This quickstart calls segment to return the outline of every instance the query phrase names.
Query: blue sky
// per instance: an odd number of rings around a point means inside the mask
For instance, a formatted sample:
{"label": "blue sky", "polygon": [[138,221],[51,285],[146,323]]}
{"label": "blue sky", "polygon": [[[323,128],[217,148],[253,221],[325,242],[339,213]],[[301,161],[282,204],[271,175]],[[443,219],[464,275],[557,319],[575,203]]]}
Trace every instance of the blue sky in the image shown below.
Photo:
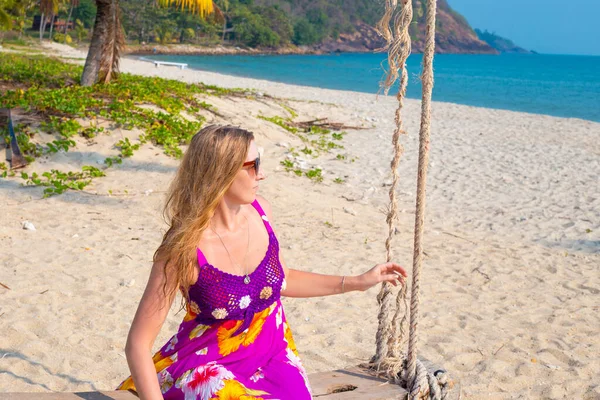
{"label": "blue sky", "polygon": [[512,40],[516,45],[542,53],[600,55],[600,0],[451,0],[447,0],[451,7],[466,17],[473,28],[485,29]]}

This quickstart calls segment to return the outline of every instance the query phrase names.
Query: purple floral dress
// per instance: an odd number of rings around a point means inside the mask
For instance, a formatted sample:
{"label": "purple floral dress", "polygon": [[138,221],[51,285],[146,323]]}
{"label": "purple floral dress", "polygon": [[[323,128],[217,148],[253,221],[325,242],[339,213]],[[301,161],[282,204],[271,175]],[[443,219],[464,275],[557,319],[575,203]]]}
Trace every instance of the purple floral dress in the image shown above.
{"label": "purple floral dress", "polygon": [[[311,399],[309,384],[281,304],[280,293],[285,287],[284,271],[279,260],[279,247],[277,239],[258,201],[251,203],[262,218],[269,235],[269,246],[264,258],[253,273],[247,278],[223,272],[208,263],[202,252],[198,249],[199,276],[197,282],[189,290],[190,300],[187,305],[187,312],[176,334],[155,354],[153,358],[161,390],[165,399],[205,400],[222,399],[263,399],[300,400]],[[135,389],[134,381],[129,377],[117,388],[121,390]]]}

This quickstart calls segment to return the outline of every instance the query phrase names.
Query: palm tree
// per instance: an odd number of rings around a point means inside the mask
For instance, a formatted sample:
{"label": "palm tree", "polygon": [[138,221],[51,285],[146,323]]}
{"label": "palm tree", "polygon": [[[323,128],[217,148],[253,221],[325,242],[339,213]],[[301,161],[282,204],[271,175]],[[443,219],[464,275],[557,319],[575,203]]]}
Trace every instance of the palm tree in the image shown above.
{"label": "palm tree", "polygon": [[72,16],[73,9],[79,5],[79,0],[70,0],[70,5],[68,17],[65,24],[64,35],[65,38],[64,39],[66,44],[67,38],[66,40],[67,36],[68,26]]}
{"label": "palm tree", "polygon": [[[96,0],[97,12],[92,37],[81,80],[81,85],[90,86],[98,82],[108,83],[111,79],[117,77],[118,71],[120,54],[123,48],[125,40],[120,18],[120,9],[118,0]],[[159,5],[165,7],[174,6],[198,15],[204,18],[214,12],[215,8],[212,0],[158,0]]]}
{"label": "palm tree", "polygon": [[223,15],[223,21],[222,38],[222,42],[226,41],[225,40],[225,36],[227,31],[227,15],[229,11],[229,0],[222,0],[221,3],[221,8]]}
{"label": "palm tree", "polygon": [[42,41],[43,37],[46,27],[46,18],[49,14],[51,17],[51,29],[54,22],[54,17],[58,12],[60,0],[41,0],[40,3],[41,18],[40,23],[40,41]]}

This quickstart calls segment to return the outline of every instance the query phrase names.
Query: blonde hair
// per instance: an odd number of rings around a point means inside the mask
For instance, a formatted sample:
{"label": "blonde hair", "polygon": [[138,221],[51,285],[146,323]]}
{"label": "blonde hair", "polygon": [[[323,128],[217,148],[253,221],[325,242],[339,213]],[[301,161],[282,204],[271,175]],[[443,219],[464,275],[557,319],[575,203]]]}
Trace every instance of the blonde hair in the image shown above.
{"label": "blonde hair", "polygon": [[176,175],[170,186],[164,208],[164,215],[169,227],[154,255],[154,261],[164,261],[165,282],[163,286],[163,294],[169,298],[176,294],[177,288],[183,293],[182,306],[188,301],[189,288],[194,278],[194,269],[197,264],[197,248],[203,233],[208,226],[219,203],[233,182],[238,172],[242,167],[254,136],[251,132],[232,126],[210,125],[200,130],[193,138],[182,160]]}

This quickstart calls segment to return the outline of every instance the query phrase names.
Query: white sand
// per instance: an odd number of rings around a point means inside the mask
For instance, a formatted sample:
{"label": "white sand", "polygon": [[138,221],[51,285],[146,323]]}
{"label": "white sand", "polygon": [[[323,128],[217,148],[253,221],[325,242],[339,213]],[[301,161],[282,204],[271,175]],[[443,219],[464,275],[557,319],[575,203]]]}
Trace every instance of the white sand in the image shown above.
{"label": "white sand", "polygon": [[[422,290],[420,334],[421,355],[445,367],[461,386],[463,398],[482,399],[599,399],[600,255],[600,123],[442,103],[434,103]],[[0,281],[11,289],[0,288],[0,391],[77,391],[113,388],[129,374],[123,352],[127,332],[148,275],[152,256],[165,226],[159,212],[164,193],[178,162],[164,155],[160,149],[147,145],[85,190],[93,194],[71,192],[42,201],[40,188],[22,188],[18,178],[0,180]],[[349,132],[343,141],[346,162],[327,154],[307,162],[323,167],[325,180],[321,185],[283,171],[279,164],[288,151],[279,142],[300,146],[300,141],[257,115],[285,115],[285,110],[271,100],[205,99],[227,117],[215,122],[230,122],[253,130],[263,151],[268,176],[260,193],[272,202],[283,256],[290,267],[332,274],[357,274],[385,258],[384,242],[387,229],[383,212],[387,199],[395,98],[312,88],[167,67],[156,68],[147,62],[124,59],[122,71],[232,87],[249,87],[274,96],[299,99],[288,103],[305,119],[328,116],[333,121],[373,128]],[[353,365],[367,360],[374,352],[377,307],[376,290],[320,299],[285,299],[286,311],[309,373]],[[408,135],[402,138],[406,151],[401,161],[400,218],[394,248],[396,261],[411,266],[416,175],[419,102],[407,99],[404,113]],[[117,130],[93,144],[30,166],[28,171],[56,168],[69,171],[116,154],[112,146],[123,135],[134,139],[137,133]],[[156,348],[175,331],[183,315],[172,312],[157,341]],[[82,53],[55,44],[53,52],[76,57]],[[22,230],[24,220],[32,221],[38,231]],[[337,176],[346,180],[343,184],[332,183]]]}

